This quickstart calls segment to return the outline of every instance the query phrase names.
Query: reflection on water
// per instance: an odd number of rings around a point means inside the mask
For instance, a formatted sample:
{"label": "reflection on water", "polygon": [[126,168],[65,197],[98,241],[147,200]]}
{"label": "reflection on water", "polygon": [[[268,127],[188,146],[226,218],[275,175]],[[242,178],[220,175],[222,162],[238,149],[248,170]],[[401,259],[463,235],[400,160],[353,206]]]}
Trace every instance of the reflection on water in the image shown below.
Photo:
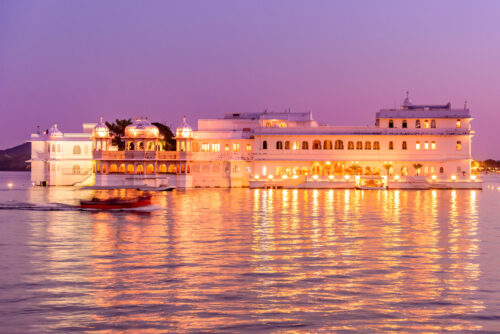
{"label": "reflection on water", "polygon": [[[10,319],[9,332],[44,332],[56,330],[119,332],[280,331],[304,332],[342,330],[466,331],[499,328],[498,302],[500,295],[498,274],[481,267],[492,259],[481,253],[483,229],[480,210],[489,210],[490,200],[498,194],[486,191],[446,191],[268,190],[235,189],[231,190],[195,190],[156,194],[154,201],[163,208],[146,216],[127,213],[8,211],[0,212],[5,230],[0,240],[2,249],[16,258],[16,262],[8,261],[2,265],[2,271],[7,273],[0,281],[0,320]],[[72,203],[86,193],[66,189],[35,190],[25,192],[28,201]],[[490,275],[483,281],[484,271]]]}

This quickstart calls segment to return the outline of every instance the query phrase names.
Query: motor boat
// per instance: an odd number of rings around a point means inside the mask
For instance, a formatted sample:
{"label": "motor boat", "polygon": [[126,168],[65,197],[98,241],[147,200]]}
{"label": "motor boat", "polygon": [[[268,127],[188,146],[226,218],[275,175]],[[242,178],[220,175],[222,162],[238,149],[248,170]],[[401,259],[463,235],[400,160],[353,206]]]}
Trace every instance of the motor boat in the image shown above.
{"label": "motor boat", "polygon": [[85,209],[110,210],[115,210],[132,209],[146,206],[151,205],[151,195],[145,195],[143,196],[139,196],[135,198],[130,199],[116,198],[106,199],[102,199],[94,198],[90,200],[80,200],[80,208]]}

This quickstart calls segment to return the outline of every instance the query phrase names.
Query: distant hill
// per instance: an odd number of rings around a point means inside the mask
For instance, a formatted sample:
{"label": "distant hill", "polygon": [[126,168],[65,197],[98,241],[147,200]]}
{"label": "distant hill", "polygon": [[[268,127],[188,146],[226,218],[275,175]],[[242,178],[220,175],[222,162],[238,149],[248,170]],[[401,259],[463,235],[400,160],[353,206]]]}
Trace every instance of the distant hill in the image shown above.
{"label": "distant hill", "polygon": [[4,150],[0,150],[0,171],[30,171],[30,163],[25,162],[31,158],[31,143],[28,142],[15,147]]}

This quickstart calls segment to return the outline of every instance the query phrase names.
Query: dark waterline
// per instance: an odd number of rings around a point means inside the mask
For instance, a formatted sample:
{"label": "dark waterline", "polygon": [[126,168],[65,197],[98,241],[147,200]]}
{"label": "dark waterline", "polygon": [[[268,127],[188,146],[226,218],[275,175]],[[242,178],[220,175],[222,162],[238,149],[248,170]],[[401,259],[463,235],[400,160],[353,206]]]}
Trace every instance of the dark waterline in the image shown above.
{"label": "dark waterline", "polygon": [[[73,208],[79,199],[92,197],[95,193],[71,188],[30,188],[28,173],[0,173],[0,271],[0,322],[5,333],[80,332],[215,332],[284,331],[288,332],[371,331],[435,332],[496,331],[500,328],[500,274],[498,256],[500,252],[500,184],[488,184],[483,191],[453,190],[417,191],[194,189],[154,195],[154,206],[148,212],[82,212]],[[10,191],[6,183],[14,183]],[[123,197],[128,192],[118,191]]]}

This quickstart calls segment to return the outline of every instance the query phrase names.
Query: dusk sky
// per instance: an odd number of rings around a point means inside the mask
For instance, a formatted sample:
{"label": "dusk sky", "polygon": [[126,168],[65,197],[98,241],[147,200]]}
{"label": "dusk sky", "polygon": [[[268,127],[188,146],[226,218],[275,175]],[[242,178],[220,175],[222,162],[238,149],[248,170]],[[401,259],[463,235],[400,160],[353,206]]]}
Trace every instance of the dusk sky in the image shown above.
{"label": "dusk sky", "polygon": [[334,125],[374,125],[376,110],[400,106],[408,89],[414,103],[450,104],[461,109],[466,99],[474,119],[473,157],[477,159],[500,158],[500,1],[195,1],[4,1],[0,3],[0,114],[1,149],[20,144],[40,125],[42,131],[56,121],[63,132],[78,132],[83,122],[95,122],[101,114],[107,120],[142,116],[176,126],[186,114],[189,123],[195,127],[197,118],[221,117],[226,112],[259,112],[264,110],[281,111],[289,107],[292,111],[311,111],[319,122]]}

